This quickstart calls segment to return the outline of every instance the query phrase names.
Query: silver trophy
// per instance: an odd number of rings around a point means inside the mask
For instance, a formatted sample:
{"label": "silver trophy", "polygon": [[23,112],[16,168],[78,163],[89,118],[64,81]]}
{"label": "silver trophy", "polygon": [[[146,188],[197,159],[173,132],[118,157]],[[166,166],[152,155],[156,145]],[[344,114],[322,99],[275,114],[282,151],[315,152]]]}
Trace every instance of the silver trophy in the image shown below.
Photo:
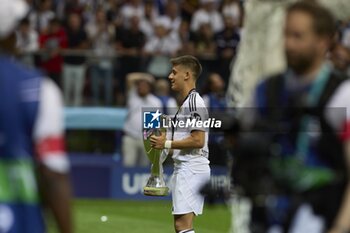
{"label": "silver trophy", "polygon": [[148,157],[151,163],[151,175],[146,185],[143,190],[144,190],[144,195],[151,196],[167,196],[169,193],[169,188],[166,186],[163,175],[163,163],[166,159],[167,155],[167,150],[155,149],[151,147],[150,138],[153,135],[159,136],[163,133],[166,133],[166,129],[162,128],[157,129],[151,128],[149,129],[143,129],[143,140],[145,149]]}

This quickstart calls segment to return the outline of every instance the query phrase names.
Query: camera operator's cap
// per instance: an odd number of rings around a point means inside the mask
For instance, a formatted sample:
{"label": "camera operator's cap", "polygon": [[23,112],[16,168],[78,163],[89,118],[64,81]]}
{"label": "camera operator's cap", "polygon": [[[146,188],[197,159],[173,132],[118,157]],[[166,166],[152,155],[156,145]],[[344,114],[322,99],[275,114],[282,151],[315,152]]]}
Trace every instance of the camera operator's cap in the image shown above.
{"label": "camera operator's cap", "polygon": [[23,0],[0,0],[0,38],[4,38],[8,36],[13,31],[14,31],[21,19],[25,17],[29,9],[27,3]]}

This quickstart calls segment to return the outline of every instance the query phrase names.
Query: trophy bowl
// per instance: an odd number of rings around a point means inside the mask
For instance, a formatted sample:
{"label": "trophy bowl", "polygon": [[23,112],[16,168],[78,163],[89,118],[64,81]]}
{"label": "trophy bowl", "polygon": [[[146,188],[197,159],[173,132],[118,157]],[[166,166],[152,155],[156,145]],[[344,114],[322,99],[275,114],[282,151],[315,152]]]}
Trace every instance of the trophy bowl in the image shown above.
{"label": "trophy bowl", "polygon": [[143,138],[145,150],[148,157],[151,163],[151,175],[147,182],[147,183],[143,190],[144,195],[151,196],[167,196],[169,193],[169,188],[166,186],[163,175],[163,165],[162,165],[165,160],[167,156],[166,150],[155,149],[151,147],[150,138],[153,134],[159,136],[162,132],[166,131],[163,129],[150,129],[143,129]]}

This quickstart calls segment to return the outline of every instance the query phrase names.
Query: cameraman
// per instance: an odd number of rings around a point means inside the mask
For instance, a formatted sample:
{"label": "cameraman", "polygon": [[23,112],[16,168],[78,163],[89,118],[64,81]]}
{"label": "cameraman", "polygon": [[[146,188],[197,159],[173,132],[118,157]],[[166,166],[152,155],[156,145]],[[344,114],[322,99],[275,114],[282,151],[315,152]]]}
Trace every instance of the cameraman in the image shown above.
{"label": "cameraman", "polygon": [[[256,130],[264,132],[262,139],[269,137],[268,147],[265,151],[268,157],[258,160],[266,165],[266,173],[269,179],[261,179],[255,169],[254,174],[260,182],[252,199],[259,195],[259,187],[264,188],[274,199],[275,210],[268,204],[270,199],[266,198],[263,202],[267,208],[261,211],[253,200],[253,208],[252,219],[254,223],[256,214],[264,216],[257,221],[263,221],[261,229],[252,232],[266,232],[275,225],[280,225],[279,232],[316,232],[341,233],[350,231],[350,184],[348,178],[350,166],[350,82],[346,81],[347,77],[334,71],[326,60],[326,54],[332,45],[335,33],[335,22],[328,10],[312,2],[305,2],[301,1],[290,6],[287,11],[285,30],[285,52],[289,68],[283,73],[269,78],[258,85],[256,89],[253,102],[254,114],[243,114],[245,120],[250,119],[246,124],[250,130]],[[256,161],[249,161],[247,167],[260,165]],[[241,184],[246,190],[249,183],[241,180]],[[252,142],[250,147],[254,147],[256,154],[261,153]],[[271,218],[270,214],[275,215],[276,219]],[[240,167],[238,158],[237,167]]]}

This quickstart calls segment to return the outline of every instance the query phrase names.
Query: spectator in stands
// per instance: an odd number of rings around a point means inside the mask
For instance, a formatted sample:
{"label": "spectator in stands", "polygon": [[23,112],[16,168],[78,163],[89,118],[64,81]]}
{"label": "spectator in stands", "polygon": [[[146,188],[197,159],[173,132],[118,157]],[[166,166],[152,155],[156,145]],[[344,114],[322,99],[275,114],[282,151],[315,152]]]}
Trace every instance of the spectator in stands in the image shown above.
{"label": "spectator in stands", "polygon": [[182,46],[178,52],[178,54],[182,55],[189,54],[194,54],[193,43],[191,43],[190,38],[191,36],[189,28],[189,24],[188,22],[183,20],[184,21],[181,21],[178,32],[179,38]]}
{"label": "spectator in stands", "polygon": [[[222,114],[227,111],[227,106],[225,92],[225,84],[223,78],[217,73],[211,73],[208,77],[208,81],[207,81],[205,89],[203,92],[203,99],[206,106],[210,114]],[[223,135],[218,132],[212,132],[209,136],[208,146],[209,148],[209,157],[211,164],[220,165],[225,165],[227,161],[226,157],[225,149],[221,146],[224,139]]]}
{"label": "spectator in stands", "polygon": [[29,16],[31,27],[39,32],[39,34],[44,33],[46,32],[43,32],[49,30],[48,27],[51,20],[55,18],[55,14],[52,10],[52,0],[40,0],[40,3],[38,11],[33,11]]}
{"label": "spectator in stands", "polygon": [[124,128],[124,135],[122,141],[122,148],[123,162],[124,166],[128,167],[137,166],[146,166],[150,163],[145,152],[144,147],[142,133],[142,108],[147,107],[162,108],[162,103],[156,96],[151,93],[152,85],[154,82],[154,77],[148,74],[142,73],[132,73],[127,76],[127,83],[128,95],[127,100],[128,116],[125,123]]}
{"label": "spectator in stands", "polygon": [[50,77],[61,87],[61,74],[62,70],[63,58],[61,54],[63,49],[67,47],[67,39],[66,34],[59,20],[53,17],[50,21],[47,31],[43,31],[39,38],[40,47],[43,51],[40,60],[41,67],[47,74]]}
{"label": "spectator in stands", "polygon": [[34,55],[33,53],[38,51],[39,47],[38,38],[38,34],[35,30],[30,27],[30,23],[27,17],[20,22],[18,29],[16,33],[16,47],[19,53],[21,61],[25,64],[29,66],[34,66]]}
{"label": "spectator in stands", "polygon": [[60,13],[63,19],[68,15],[73,14],[73,13],[77,14],[81,17],[83,16],[84,12],[84,6],[80,0],[70,0],[68,1],[60,1],[62,4],[61,8],[64,8],[60,11],[63,11],[63,15]]}
{"label": "spectator in stands", "polygon": [[[86,67],[86,59],[83,54],[76,54],[79,53],[83,53],[82,49],[83,50],[88,48],[88,44],[87,35],[84,28],[82,27],[81,16],[75,13],[71,13],[68,18],[68,25],[66,29],[68,44],[69,53],[72,53],[72,55],[66,55],[64,59],[63,72],[63,86],[65,102],[67,105],[71,105],[78,106],[82,104],[82,94],[85,79]],[[73,93],[73,98],[70,97]]]}
{"label": "spectator in stands", "polygon": [[160,79],[156,81],[155,88],[155,93],[157,97],[161,100],[162,104],[162,113],[168,115],[175,115],[177,111],[177,108],[178,106],[176,101],[175,98],[170,95],[170,88],[169,81],[164,79]]}
{"label": "spectator in stands", "polygon": [[141,72],[142,59],[141,55],[143,47],[144,47],[146,39],[144,33],[139,29],[140,20],[137,15],[130,17],[130,23],[129,27],[122,26],[122,27],[116,30],[116,50],[119,56],[120,72],[119,71],[120,76],[118,81],[119,89],[123,94],[125,91],[125,78],[128,73],[137,72]]}
{"label": "spectator in stands", "polygon": [[226,102],[225,93],[225,84],[223,78],[217,73],[213,73],[209,75],[207,83],[204,91],[203,92],[203,99],[206,106],[209,110],[212,109],[223,111],[225,110],[227,106]]}
{"label": "spectator in stands", "polygon": [[189,47],[193,50],[194,55],[199,58],[203,68],[202,75],[203,78],[197,80],[197,88],[202,89],[205,84],[207,78],[209,73],[215,71],[217,66],[216,61],[216,46],[214,38],[214,34],[211,27],[211,24],[208,22],[204,23],[204,21],[200,26],[199,31],[190,33],[190,43]]}
{"label": "spectator in stands", "polygon": [[113,40],[115,34],[113,26],[107,22],[105,13],[103,9],[99,8],[96,12],[93,20],[89,22],[86,26],[87,33],[92,45],[94,55],[94,59],[92,60],[91,73],[91,81],[93,97],[93,103],[97,106],[100,102],[100,86],[101,80],[104,87],[104,105],[111,105],[113,96],[113,71],[112,60],[114,53],[113,42],[114,44],[114,38]]}
{"label": "spectator in stands", "polygon": [[337,44],[332,51],[331,54],[330,58],[333,64],[335,71],[347,74],[350,78],[349,74],[350,64],[350,49],[340,44]]}
{"label": "spectator in stands", "polygon": [[196,32],[201,28],[199,27],[205,23],[210,23],[212,29],[214,33],[218,33],[222,30],[224,26],[221,14],[220,13],[217,9],[216,0],[200,0],[201,4],[201,8],[199,9],[195,12],[191,21],[191,25],[190,27],[191,31]]}
{"label": "spectator in stands", "polygon": [[148,72],[152,74],[157,77],[163,78],[167,76],[169,73],[171,66],[169,62],[169,56],[174,56],[178,51],[181,47],[181,43],[177,34],[171,34],[170,31],[171,23],[168,17],[160,17],[156,19],[154,26],[155,34],[150,40],[147,41],[144,50],[146,55],[152,56],[148,68]]}
{"label": "spectator in stands", "polygon": [[221,13],[224,18],[227,17],[231,17],[236,23],[237,21],[239,26],[242,23],[240,23],[242,15],[242,10],[240,5],[239,0],[223,0],[221,4]]}
{"label": "spectator in stands", "polygon": [[178,33],[181,22],[181,18],[179,14],[178,3],[174,0],[169,0],[167,4],[166,3],[166,8],[165,15],[170,19],[171,25],[171,31],[174,33]]}
{"label": "spectator in stands", "polygon": [[145,1],[144,9],[145,11],[144,16],[140,22],[140,29],[145,35],[148,41],[154,35],[154,31],[153,26],[155,20],[158,16],[156,11],[155,10],[155,6],[154,1],[148,0],[150,1]]}
{"label": "spectator in stands", "polygon": [[211,25],[208,21],[207,23],[203,23],[199,26],[199,30],[195,33],[192,33],[190,39],[193,46],[195,55],[199,57],[214,58],[216,54],[216,46],[214,38],[214,34],[212,30]]}
{"label": "spectator in stands", "polygon": [[140,18],[140,29],[146,36],[148,40],[154,36],[154,30],[153,26],[154,22],[158,15],[157,14],[155,7],[154,1],[153,0],[149,0],[144,2],[144,16],[141,20]]}
{"label": "spectator in stands", "polygon": [[240,36],[238,27],[239,21],[234,19],[232,16],[225,16],[224,20],[225,24],[224,30],[220,32],[215,35],[215,40],[217,48],[218,64],[221,76],[223,77],[226,83],[228,83],[230,72],[230,65],[232,61],[236,54],[237,48],[240,40]]}
{"label": "spectator in stands", "polygon": [[131,16],[138,16],[138,18],[143,18],[144,16],[144,6],[141,0],[127,0],[125,4],[121,7],[120,12],[123,22],[125,26],[128,26],[128,18],[129,20]]}
{"label": "spectator in stands", "polygon": [[121,0],[107,0],[109,1],[104,1],[104,7],[106,12],[107,20],[110,23],[114,23],[114,24],[119,26],[121,24],[120,21],[119,12],[123,4],[123,1]]}
{"label": "spectator in stands", "polygon": [[146,45],[145,46],[145,50],[146,54],[151,55],[157,55],[174,56],[180,47],[181,45],[179,40],[178,35],[174,35],[170,33],[171,27],[171,23],[168,17],[158,17],[154,24],[154,29],[155,33],[154,37],[147,41]]}
{"label": "spectator in stands", "polygon": [[180,1],[181,11],[181,16],[183,19],[184,20],[188,22],[191,22],[192,16],[196,11],[199,8],[200,4],[199,0],[182,0]]}

